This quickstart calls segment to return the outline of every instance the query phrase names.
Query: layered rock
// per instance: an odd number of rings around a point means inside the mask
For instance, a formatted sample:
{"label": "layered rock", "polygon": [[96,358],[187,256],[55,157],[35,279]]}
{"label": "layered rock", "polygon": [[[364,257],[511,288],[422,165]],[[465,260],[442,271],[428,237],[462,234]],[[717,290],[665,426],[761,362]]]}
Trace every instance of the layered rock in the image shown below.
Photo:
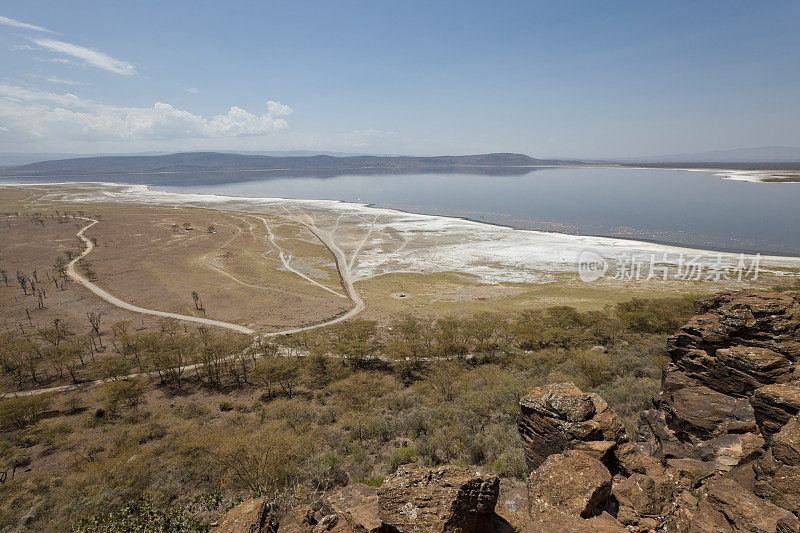
{"label": "layered rock", "polygon": [[520,400],[521,412],[518,427],[524,441],[526,460],[530,469],[537,469],[550,455],[577,448],[607,465],[611,465],[614,461],[615,452],[620,444],[627,442],[621,420],[618,416],[598,394],[584,393],[571,383],[559,383],[536,388]]}
{"label": "layered rock", "polygon": [[726,471],[755,459],[760,453],[766,439],[800,409],[800,390],[797,386],[797,360],[800,355],[800,293],[762,293],[754,291],[741,291],[721,294],[697,303],[701,313],[692,318],[668,343],[669,362],[665,368],[661,392],[654,402],[655,410],[642,412],[637,439],[638,450],[663,460],[678,458],[691,458],[714,462],[717,471]]}
{"label": "layered rock", "polygon": [[381,522],[391,530],[401,533],[410,532],[446,532],[477,533],[489,530],[488,524],[492,523],[499,492],[499,479],[495,476],[488,476],[474,469],[451,466],[432,468],[412,464],[402,466],[384,481],[378,492],[379,515]]}
{"label": "layered rock", "polygon": [[777,433],[791,418],[800,412],[800,381],[799,382],[785,383],[766,385],[755,390],[750,401],[753,407],[756,421],[765,439],[769,440],[773,434]]}
{"label": "layered rock", "polygon": [[775,504],[796,514],[800,513],[800,417],[794,417],[777,432],[771,438],[769,451],[755,464],[756,481],[754,492],[760,496],[768,499]]}

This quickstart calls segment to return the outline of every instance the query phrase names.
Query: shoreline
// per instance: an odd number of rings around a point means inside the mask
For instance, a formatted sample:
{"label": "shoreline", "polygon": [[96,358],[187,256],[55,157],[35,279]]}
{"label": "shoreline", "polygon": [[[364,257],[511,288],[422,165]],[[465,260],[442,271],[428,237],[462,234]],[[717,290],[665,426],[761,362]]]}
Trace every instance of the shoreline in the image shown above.
{"label": "shoreline", "polygon": [[[287,205],[342,214],[357,214],[388,218],[389,222],[383,224],[414,234],[423,233],[435,242],[438,237],[454,233],[457,241],[444,243],[453,250],[473,245],[485,253],[484,259],[493,262],[488,256],[494,253],[508,262],[516,252],[520,255],[514,262],[525,270],[536,265],[538,272],[565,272],[564,265],[575,260],[577,250],[600,249],[606,252],[649,254],[702,254],[719,258],[736,259],[740,257],[755,258],[757,253],[744,254],[614,237],[579,235],[516,228],[459,217],[413,213],[391,208],[376,207],[369,204],[334,200],[247,197],[215,194],[183,193],[154,190],[147,185],[106,182],[53,182],[26,184],[0,184],[0,186],[41,188],[62,187],[67,189],[60,201],[81,203],[98,202],[128,203],[150,205],[155,204],[252,212],[266,214],[263,210],[280,205]],[[787,255],[759,255],[761,263],[780,267],[793,268],[800,267],[800,257]],[[90,188],[82,195],[70,197],[70,189]],[[527,251],[530,262],[522,259]],[[465,238],[458,242],[459,235]],[[358,279],[369,277],[359,275]]]}

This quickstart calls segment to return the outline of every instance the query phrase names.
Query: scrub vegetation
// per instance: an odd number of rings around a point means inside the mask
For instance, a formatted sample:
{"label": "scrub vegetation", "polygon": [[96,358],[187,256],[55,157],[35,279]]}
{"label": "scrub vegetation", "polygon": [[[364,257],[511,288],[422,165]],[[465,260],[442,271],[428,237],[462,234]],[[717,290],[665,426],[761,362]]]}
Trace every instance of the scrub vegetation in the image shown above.
{"label": "scrub vegetation", "polygon": [[[4,333],[0,339],[0,367],[5,379],[33,386],[48,375],[106,377],[107,383],[69,391],[2,399],[0,407],[0,529],[19,524],[38,530],[63,529],[66,524],[79,531],[103,531],[112,529],[202,531],[226,509],[242,498],[263,494],[284,508],[315,501],[324,490],[355,481],[376,485],[403,463],[480,465],[507,478],[523,478],[527,471],[516,425],[519,398],[535,385],[568,380],[586,390],[600,392],[632,428],[640,411],[659,387],[666,337],[693,313],[691,297],[652,300],[634,299],[600,311],[581,312],[564,306],[513,313],[437,318],[399,314],[385,325],[365,320],[353,320],[322,329],[269,339],[188,329],[168,318],[157,327],[138,331],[128,323],[99,324],[96,333],[74,333],[79,325],[60,322],[43,334]],[[99,352],[80,340],[90,334]],[[126,377],[135,372],[150,372],[138,377]]]}

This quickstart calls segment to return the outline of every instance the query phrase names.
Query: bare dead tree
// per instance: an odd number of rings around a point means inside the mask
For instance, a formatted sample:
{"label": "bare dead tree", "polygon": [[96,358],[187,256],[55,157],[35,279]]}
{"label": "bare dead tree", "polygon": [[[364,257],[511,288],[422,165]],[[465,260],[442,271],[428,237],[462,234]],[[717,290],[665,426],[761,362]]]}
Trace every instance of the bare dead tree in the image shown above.
{"label": "bare dead tree", "polygon": [[6,270],[2,269],[0,269],[0,277],[2,280],[5,286],[7,287],[9,286],[8,281],[8,275]]}
{"label": "bare dead tree", "polygon": [[99,349],[96,351],[104,350],[105,348],[103,345],[100,330],[102,312],[97,309],[96,310],[90,311],[86,313],[87,319],[88,319],[96,337],[99,344]]}
{"label": "bare dead tree", "polygon": [[205,310],[201,299],[199,295],[196,291],[192,291],[192,298],[194,302],[196,310],[200,311],[204,311]]}
{"label": "bare dead tree", "polygon": [[27,289],[27,283],[28,283],[27,279],[22,272],[18,271],[16,273],[16,278],[25,295],[27,295],[28,294]]}

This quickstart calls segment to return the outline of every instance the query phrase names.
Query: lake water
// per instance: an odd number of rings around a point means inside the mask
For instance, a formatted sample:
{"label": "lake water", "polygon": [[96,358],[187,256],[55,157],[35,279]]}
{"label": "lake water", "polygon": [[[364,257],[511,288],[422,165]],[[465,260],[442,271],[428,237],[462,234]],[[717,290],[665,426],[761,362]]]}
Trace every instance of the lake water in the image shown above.
{"label": "lake water", "polygon": [[431,174],[347,175],[321,178],[295,177],[248,180],[236,183],[212,184],[205,174],[203,185],[160,185],[154,189],[178,192],[195,192],[254,197],[275,197],[355,201],[418,213],[463,217],[479,221],[521,228],[577,234],[622,237],[717,250],[785,255],[800,255],[800,183],[771,184],[726,180],[708,173],[686,171],[587,167],[561,167],[534,170],[524,175],[504,176],[465,174]]}

